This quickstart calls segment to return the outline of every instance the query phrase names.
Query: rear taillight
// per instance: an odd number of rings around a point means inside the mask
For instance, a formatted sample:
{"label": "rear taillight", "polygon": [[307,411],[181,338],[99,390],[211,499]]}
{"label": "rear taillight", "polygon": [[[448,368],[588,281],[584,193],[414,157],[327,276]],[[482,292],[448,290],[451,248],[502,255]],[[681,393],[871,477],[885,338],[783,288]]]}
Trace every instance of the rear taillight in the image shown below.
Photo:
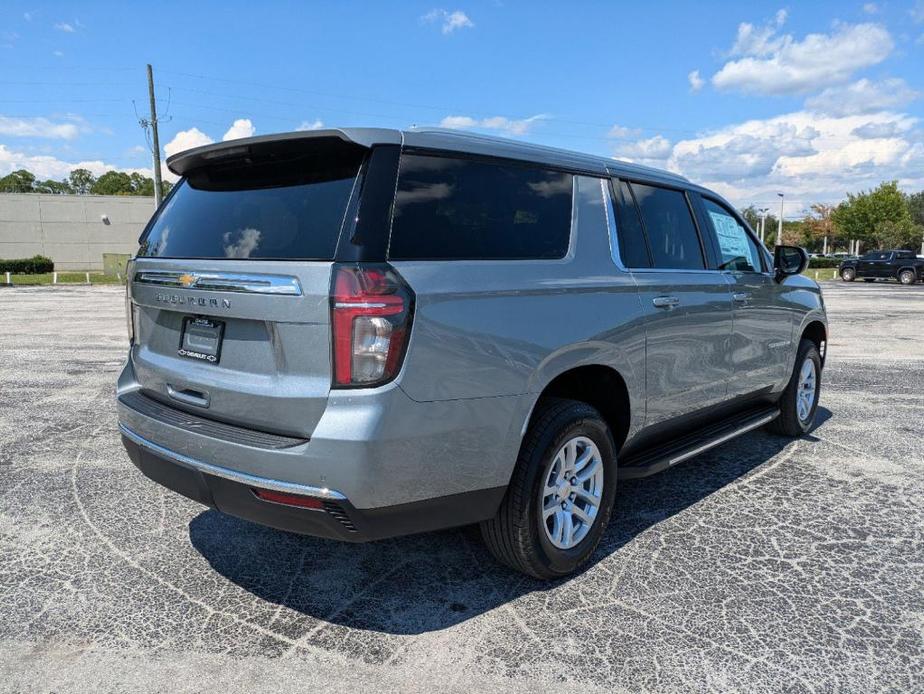
{"label": "rear taillight", "polygon": [[387,265],[381,264],[334,265],[331,295],[331,322],[333,353],[333,386],[338,387],[371,387],[392,380],[400,369],[410,332],[413,308],[413,292],[398,274]]}

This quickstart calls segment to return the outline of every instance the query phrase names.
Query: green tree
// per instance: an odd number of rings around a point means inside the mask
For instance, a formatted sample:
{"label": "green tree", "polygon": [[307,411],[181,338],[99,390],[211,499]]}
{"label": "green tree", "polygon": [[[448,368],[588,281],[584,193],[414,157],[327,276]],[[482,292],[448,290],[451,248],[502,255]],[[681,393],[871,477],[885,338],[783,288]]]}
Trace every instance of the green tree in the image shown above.
{"label": "green tree", "polygon": [[64,194],[73,194],[73,189],[67,180],[57,181],[50,179],[35,184],[33,191],[39,193]]}
{"label": "green tree", "polygon": [[134,193],[131,176],[126,173],[112,170],[105,173],[97,179],[90,189],[90,193],[97,195],[131,195]]}
{"label": "green tree", "polygon": [[27,170],[17,170],[0,179],[0,192],[13,193],[27,193],[34,192],[35,176]]}
{"label": "green tree", "polygon": [[918,248],[924,235],[924,226],[915,223],[908,217],[898,222],[892,221],[884,221],[877,224],[874,237],[880,248],[889,249],[901,249],[914,250]]}
{"label": "green tree", "polygon": [[78,168],[71,171],[69,175],[69,183],[74,193],[81,194],[89,194],[91,189],[96,182],[96,178],[88,169]]}
{"label": "green tree", "polygon": [[[836,240],[836,228],[832,218],[835,207],[824,203],[813,203],[803,221],[806,228],[806,234],[807,242],[805,247],[817,251],[824,250],[826,245],[829,252],[833,247]],[[827,238],[827,244],[824,243]]]}
{"label": "green tree", "polygon": [[848,194],[848,199],[837,207],[832,214],[832,220],[842,236],[848,239],[859,239],[867,245],[877,243],[876,230],[878,225],[885,222],[903,223],[911,219],[908,205],[903,194],[898,188],[897,181],[884,182],[874,190],[857,194]]}
{"label": "green tree", "polygon": [[920,225],[924,225],[924,191],[923,191],[909,195],[906,200],[910,215],[915,223]]}
{"label": "green tree", "polygon": [[145,177],[134,171],[130,176],[133,194],[153,197],[154,193],[154,184],[152,178]]}

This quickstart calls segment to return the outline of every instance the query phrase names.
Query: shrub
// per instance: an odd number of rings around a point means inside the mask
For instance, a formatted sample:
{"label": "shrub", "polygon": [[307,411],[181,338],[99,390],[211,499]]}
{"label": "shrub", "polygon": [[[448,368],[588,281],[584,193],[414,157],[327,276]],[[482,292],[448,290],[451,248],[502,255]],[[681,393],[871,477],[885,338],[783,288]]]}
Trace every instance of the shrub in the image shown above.
{"label": "shrub", "polygon": [[837,268],[844,259],[834,258],[810,258],[809,261],[808,267],[814,269]]}
{"label": "shrub", "polygon": [[0,272],[8,272],[16,274],[37,274],[54,272],[54,264],[51,259],[40,255],[33,256],[35,257],[24,259],[14,259],[6,260],[0,259]]}

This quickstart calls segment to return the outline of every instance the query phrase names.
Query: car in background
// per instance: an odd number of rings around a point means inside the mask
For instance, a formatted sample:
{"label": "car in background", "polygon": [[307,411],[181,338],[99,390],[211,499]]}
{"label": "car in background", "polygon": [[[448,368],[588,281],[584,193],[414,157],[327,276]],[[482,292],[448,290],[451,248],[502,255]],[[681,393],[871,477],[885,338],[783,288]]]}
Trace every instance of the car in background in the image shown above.
{"label": "car in background", "polygon": [[924,281],[924,259],[917,257],[913,251],[900,250],[878,250],[867,253],[859,258],[842,262],[838,268],[839,274],[843,281],[851,282],[858,278],[862,279],[867,282],[872,282],[878,279],[894,279],[905,285],[910,285],[920,281]]}

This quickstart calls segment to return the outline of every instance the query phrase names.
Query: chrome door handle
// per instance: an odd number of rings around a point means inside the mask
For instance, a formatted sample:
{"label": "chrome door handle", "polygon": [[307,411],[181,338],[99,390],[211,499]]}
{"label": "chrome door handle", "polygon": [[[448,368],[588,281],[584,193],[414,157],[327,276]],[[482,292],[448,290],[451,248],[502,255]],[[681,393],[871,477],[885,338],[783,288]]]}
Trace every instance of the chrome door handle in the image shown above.
{"label": "chrome door handle", "polygon": [[653,305],[658,308],[672,308],[680,303],[680,298],[673,296],[659,296],[652,299]]}
{"label": "chrome door handle", "polygon": [[749,300],[751,295],[748,293],[733,293],[733,300],[738,303],[745,303]]}

